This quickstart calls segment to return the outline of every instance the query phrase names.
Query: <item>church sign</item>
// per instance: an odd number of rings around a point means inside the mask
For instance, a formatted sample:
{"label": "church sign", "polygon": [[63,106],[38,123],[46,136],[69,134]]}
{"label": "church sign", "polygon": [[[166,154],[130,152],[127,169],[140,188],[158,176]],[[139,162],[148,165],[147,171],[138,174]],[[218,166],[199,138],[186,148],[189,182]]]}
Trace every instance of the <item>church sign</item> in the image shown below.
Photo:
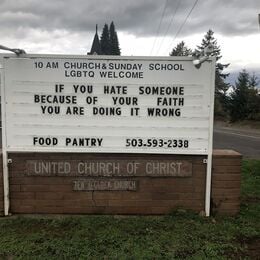
{"label": "church sign", "polygon": [[106,59],[93,56],[65,56],[27,55],[23,57],[3,57],[4,77],[2,93],[6,147],[7,151],[56,152],[141,153],[178,154],[208,154],[209,148],[209,136],[211,117],[211,108],[213,100],[212,73],[212,61],[206,61],[200,69],[195,68],[190,58],[171,58],[110,57]]}
{"label": "church sign", "polygon": [[[164,190],[170,190],[169,196],[175,196],[182,203],[184,194],[195,201],[189,204],[199,210],[204,204],[195,199],[199,197],[203,202],[205,193],[205,212],[209,216],[211,173],[215,62],[214,58],[208,58],[199,68],[195,67],[191,57],[130,57],[108,56],[32,55],[25,54],[20,56],[1,54],[0,58],[2,114],[3,171],[5,207],[5,216],[9,211],[9,183],[18,178],[18,183],[23,179],[20,192],[31,190],[37,193],[35,198],[51,198],[59,194],[64,194],[64,204],[57,203],[56,212],[80,213],[74,204],[64,208],[60,205],[68,205],[65,194],[77,201],[83,198],[78,205],[85,212],[97,213],[101,209],[94,203],[93,194],[100,197],[108,212],[122,213],[126,212],[141,213],[133,208],[128,208],[129,201],[120,201],[124,198],[152,199],[150,203],[154,205],[154,198],[159,204],[158,212],[164,212],[158,198],[168,199],[168,195]],[[36,201],[33,207],[34,212],[54,212],[52,207],[40,208]],[[89,209],[82,206],[87,191],[92,192]],[[10,169],[7,165],[12,162],[10,154],[18,157]],[[24,212],[18,203],[16,212]],[[119,209],[112,208],[114,204],[119,205]],[[195,187],[195,183],[200,183],[201,187]],[[111,202],[106,202],[107,197],[111,198]],[[9,179],[9,169],[13,177]],[[101,192],[110,192],[109,196]]]}

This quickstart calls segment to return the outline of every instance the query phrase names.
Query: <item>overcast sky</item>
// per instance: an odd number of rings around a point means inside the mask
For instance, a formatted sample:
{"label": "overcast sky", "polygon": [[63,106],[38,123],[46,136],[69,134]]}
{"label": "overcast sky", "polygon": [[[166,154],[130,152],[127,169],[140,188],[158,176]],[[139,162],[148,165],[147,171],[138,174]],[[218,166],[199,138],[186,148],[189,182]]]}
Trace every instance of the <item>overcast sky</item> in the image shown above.
{"label": "overcast sky", "polygon": [[222,62],[231,63],[228,71],[237,71],[245,68],[260,75],[260,28],[258,18],[260,11],[260,0],[199,0],[195,6],[189,17],[187,17],[196,0],[131,0],[125,1],[119,0],[0,0],[0,44],[10,47],[23,48],[29,53],[39,53],[86,54],[90,49],[95,31],[95,25],[99,24],[99,36],[104,24],[114,21],[119,38],[122,55],[155,56],[167,56],[173,47],[183,39],[191,49],[200,44],[203,37],[209,28],[215,32],[215,36],[222,50]]}

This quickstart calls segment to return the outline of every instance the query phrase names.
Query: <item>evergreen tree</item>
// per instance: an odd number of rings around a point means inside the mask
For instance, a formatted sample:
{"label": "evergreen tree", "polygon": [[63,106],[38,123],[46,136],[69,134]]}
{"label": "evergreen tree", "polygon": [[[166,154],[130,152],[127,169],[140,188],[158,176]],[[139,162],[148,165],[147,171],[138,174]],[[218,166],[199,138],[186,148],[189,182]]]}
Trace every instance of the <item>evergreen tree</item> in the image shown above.
{"label": "evergreen tree", "polygon": [[109,29],[107,24],[105,24],[103,28],[102,34],[101,37],[100,46],[101,44],[101,51],[103,55],[110,55],[111,53],[111,47],[110,40]]}
{"label": "evergreen tree", "polygon": [[192,54],[192,50],[187,47],[186,45],[185,47],[185,43],[186,42],[182,41],[180,43],[179,42],[175,48],[174,47],[171,53],[170,52],[170,56],[188,56]]}
{"label": "evergreen tree", "polygon": [[257,79],[254,74],[252,77],[246,70],[242,70],[244,71],[240,72],[234,88],[231,94],[230,103],[230,117],[231,121],[235,121],[249,119],[260,119],[260,96],[257,95],[256,84],[257,86]]}
{"label": "evergreen tree", "polygon": [[101,46],[101,50],[103,55],[119,55],[121,54],[119,44],[117,33],[113,22],[112,21],[109,28],[107,24],[104,25],[101,37],[101,42],[100,40]]}
{"label": "evergreen tree", "polygon": [[220,92],[224,94],[225,94],[229,87],[229,85],[224,82],[224,79],[230,74],[226,73],[223,73],[223,70],[229,66],[229,64],[223,64],[218,61],[222,58],[221,54],[221,50],[220,47],[217,43],[217,41],[214,37],[214,33],[210,28],[209,30],[204,37],[200,46],[197,46],[197,50],[196,51],[202,52],[206,46],[210,45],[213,47],[213,51],[211,54],[211,56],[215,56],[216,58],[216,93]]}
{"label": "evergreen tree", "polygon": [[111,53],[109,54],[114,55],[119,55],[121,54],[119,46],[118,38],[117,33],[115,30],[115,27],[113,21],[112,21],[110,25],[109,31],[110,35],[110,39]]}
{"label": "evergreen tree", "polygon": [[219,62],[222,56],[221,55],[221,51],[220,47],[217,43],[217,41],[214,37],[214,32],[211,30],[209,30],[204,37],[200,46],[197,46],[197,48],[194,52],[201,52],[205,49],[204,48],[210,45],[213,47],[213,51],[210,56],[216,56],[216,64],[215,85],[215,115],[225,116],[228,112],[228,101],[227,90],[229,89],[230,85],[224,81],[229,74],[223,72],[223,70],[229,66],[229,64],[223,64]]}

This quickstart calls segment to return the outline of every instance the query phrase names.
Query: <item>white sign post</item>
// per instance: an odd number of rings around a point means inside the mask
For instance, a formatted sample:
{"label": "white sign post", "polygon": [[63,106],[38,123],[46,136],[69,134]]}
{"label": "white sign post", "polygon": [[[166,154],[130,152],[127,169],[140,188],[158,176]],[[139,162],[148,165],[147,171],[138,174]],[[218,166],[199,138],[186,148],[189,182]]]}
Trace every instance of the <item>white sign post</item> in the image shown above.
{"label": "white sign post", "polygon": [[3,153],[14,152],[77,152],[106,153],[142,153],[208,155],[206,213],[209,216],[209,204],[212,146],[213,116],[215,60],[210,58],[198,69],[192,64],[192,58],[184,57],[128,57],[106,56],[72,56],[50,55],[24,55],[20,57],[2,54],[2,60],[3,66],[2,95]]}

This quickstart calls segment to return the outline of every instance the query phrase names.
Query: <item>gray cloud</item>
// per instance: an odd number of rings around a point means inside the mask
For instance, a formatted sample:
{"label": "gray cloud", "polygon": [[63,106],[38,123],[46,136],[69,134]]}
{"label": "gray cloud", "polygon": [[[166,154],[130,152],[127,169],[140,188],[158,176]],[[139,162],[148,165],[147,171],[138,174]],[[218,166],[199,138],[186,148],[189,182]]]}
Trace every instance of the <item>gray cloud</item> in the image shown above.
{"label": "gray cloud", "polygon": [[[36,0],[0,0],[0,36],[7,33],[15,35],[19,33],[25,37],[28,29],[36,29],[45,31],[64,30],[71,32],[83,32],[92,34],[97,22],[102,28],[105,22],[109,23],[113,20],[115,22],[117,30],[139,36],[155,36],[161,17],[165,1],[151,0],[130,0],[128,1],[116,0],[46,0],[42,1]],[[260,4],[259,0],[220,0],[202,1],[200,0],[191,15],[182,31],[181,36],[185,36],[193,34],[206,32],[210,28],[216,32],[223,35],[242,35],[251,34],[259,32],[259,28],[257,15],[260,11]],[[172,22],[168,35],[174,36],[180,25],[181,25],[195,0],[181,0],[179,8],[173,20],[172,18],[179,0],[168,0],[167,6],[164,18],[161,26],[160,35],[164,35],[172,19]]]}

